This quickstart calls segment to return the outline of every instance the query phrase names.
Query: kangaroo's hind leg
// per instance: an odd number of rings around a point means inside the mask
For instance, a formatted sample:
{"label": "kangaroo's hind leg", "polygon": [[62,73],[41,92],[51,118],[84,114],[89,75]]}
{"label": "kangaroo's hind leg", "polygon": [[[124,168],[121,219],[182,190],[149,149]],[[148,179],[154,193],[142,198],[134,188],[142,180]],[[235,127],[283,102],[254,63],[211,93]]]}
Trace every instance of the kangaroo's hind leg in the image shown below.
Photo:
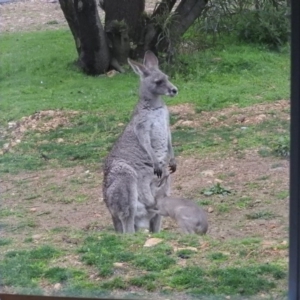
{"label": "kangaroo's hind leg", "polygon": [[104,194],[104,199],[109,210],[111,214],[114,225],[116,231],[120,233],[135,233],[134,220],[136,214],[137,206],[138,195],[137,188],[137,179],[136,174],[133,169],[129,166],[125,164],[118,164],[112,168],[108,176],[107,181],[108,186]]}
{"label": "kangaroo's hind leg", "polygon": [[112,216],[113,224],[116,232],[121,233],[123,233],[123,226],[121,220],[116,216]]}

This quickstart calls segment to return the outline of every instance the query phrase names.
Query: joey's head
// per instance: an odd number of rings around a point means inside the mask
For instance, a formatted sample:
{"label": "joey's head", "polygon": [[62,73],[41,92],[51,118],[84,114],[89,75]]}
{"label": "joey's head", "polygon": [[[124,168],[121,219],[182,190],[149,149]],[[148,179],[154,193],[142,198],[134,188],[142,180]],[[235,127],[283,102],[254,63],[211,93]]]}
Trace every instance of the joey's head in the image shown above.
{"label": "joey's head", "polygon": [[158,60],[154,53],[148,50],[145,54],[143,64],[128,59],[128,62],[134,71],[135,73],[139,75],[141,80],[141,84],[140,88],[141,96],[155,98],[159,96],[164,95],[172,97],[178,94],[178,89],[169,81],[168,76],[161,71],[158,66]]}

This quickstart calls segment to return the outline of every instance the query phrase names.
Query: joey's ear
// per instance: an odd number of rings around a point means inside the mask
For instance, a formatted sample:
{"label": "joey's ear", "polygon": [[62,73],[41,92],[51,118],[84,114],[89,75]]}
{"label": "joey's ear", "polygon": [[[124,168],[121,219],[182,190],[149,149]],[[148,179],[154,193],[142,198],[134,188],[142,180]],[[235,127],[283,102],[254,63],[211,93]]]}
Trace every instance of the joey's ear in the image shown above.
{"label": "joey's ear", "polygon": [[133,71],[141,77],[145,77],[149,75],[149,72],[147,68],[143,65],[128,58],[127,60],[130,66],[132,67]]}
{"label": "joey's ear", "polygon": [[145,53],[144,60],[143,64],[147,67],[151,69],[152,68],[158,68],[158,60],[154,53],[152,51],[148,50]]}

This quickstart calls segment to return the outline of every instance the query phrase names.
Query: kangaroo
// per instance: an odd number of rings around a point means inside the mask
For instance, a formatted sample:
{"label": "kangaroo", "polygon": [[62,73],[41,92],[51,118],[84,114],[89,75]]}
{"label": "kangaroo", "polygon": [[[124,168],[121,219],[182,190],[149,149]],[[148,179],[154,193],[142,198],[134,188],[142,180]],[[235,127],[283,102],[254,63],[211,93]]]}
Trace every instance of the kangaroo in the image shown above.
{"label": "kangaroo", "polygon": [[[145,53],[143,64],[128,59],[129,64],[135,73],[140,76],[139,100],[136,106],[130,121],[116,142],[105,160],[104,165],[103,196],[107,207],[110,212],[116,233],[132,233],[142,228],[148,229],[152,232],[160,232],[161,216],[154,212],[147,210],[155,206],[156,191],[153,187],[159,182],[161,178],[176,171],[176,163],[173,150],[169,125],[169,112],[161,97],[163,95],[174,97],[178,92],[177,88],[168,80],[168,76],[159,70],[157,57],[150,50]],[[170,193],[170,181],[169,177],[161,186],[161,194],[167,197]]]}
{"label": "kangaroo", "polygon": [[166,175],[156,182],[152,182],[152,189],[156,196],[156,203],[155,208],[147,210],[151,213],[156,213],[162,216],[170,217],[175,220],[178,225],[183,233],[188,234],[196,233],[197,234],[206,234],[208,228],[208,224],[207,217],[205,211],[201,208],[194,202],[188,199],[166,196],[165,197],[164,186],[165,182],[168,180],[169,174]]}

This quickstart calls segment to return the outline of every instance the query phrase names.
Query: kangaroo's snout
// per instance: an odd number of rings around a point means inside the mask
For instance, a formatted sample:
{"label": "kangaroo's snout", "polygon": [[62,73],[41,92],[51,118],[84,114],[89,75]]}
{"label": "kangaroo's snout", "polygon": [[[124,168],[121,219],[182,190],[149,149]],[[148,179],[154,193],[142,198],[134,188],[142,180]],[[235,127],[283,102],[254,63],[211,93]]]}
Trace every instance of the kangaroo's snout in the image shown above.
{"label": "kangaroo's snout", "polygon": [[173,97],[177,95],[178,91],[179,90],[175,87],[171,87],[173,88],[168,88],[168,90],[166,94],[168,96]]}

